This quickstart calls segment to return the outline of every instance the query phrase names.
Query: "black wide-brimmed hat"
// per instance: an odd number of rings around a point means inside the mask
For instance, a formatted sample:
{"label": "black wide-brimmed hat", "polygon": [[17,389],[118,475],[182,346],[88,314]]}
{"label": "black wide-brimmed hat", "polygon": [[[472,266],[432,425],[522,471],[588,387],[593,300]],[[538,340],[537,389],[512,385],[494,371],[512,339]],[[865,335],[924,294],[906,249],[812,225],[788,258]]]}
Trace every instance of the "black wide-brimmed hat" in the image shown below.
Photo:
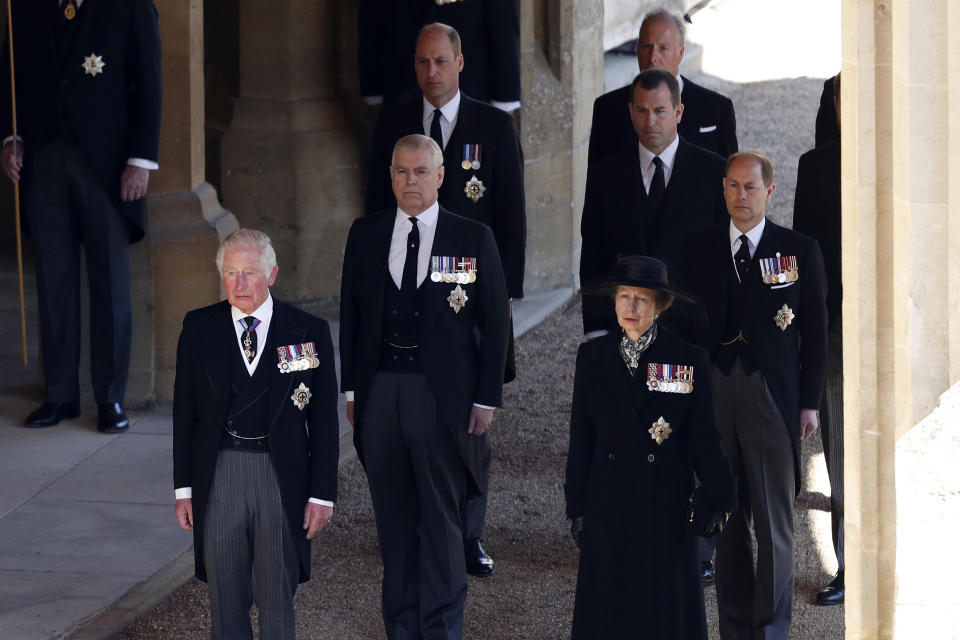
{"label": "black wide-brimmed hat", "polygon": [[677,299],[692,302],[694,301],[682,292],[669,285],[666,265],[658,259],[652,257],[639,255],[629,255],[619,257],[611,273],[605,278],[599,281],[583,285],[583,293],[589,295],[608,295],[614,292],[618,286],[640,287],[663,292],[672,295]]}

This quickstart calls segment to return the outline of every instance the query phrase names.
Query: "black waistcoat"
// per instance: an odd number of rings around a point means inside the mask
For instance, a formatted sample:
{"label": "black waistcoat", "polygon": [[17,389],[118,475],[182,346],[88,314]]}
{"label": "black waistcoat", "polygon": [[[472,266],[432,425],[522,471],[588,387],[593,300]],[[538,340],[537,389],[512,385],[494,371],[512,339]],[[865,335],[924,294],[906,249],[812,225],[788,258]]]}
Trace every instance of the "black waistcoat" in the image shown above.
{"label": "black waistcoat", "polygon": [[426,279],[413,295],[403,295],[387,270],[384,284],[382,333],[384,341],[381,347],[381,354],[378,370],[399,373],[414,373],[422,371],[420,360],[420,346]]}
{"label": "black waistcoat", "polygon": [[225,427],[243,437],[257,437],[267,434],[268,416],[269,392],[273,364],[268,353],[263,353],[253,375],[249,375],[239,348],[231,342],[231,381],[230,396]]}
{"label": "black waistcoat", "polygon": [[[747,285],[740,283],[733,260],[729,260],[727,271],[727,286],[728,296],[727,313],[725,321],[725,329],[722,335],[721,343],[729,342],[735,339],[742,329],[745,317],[745,296]],[[738,358],[746,374],[750,376],[757,368],[756,362],[751,352],[749,345],[742,340],[737,340],[726,346],[720,346],[716,356],[715,363],[725,374],[729,374],[735,362]],[[756,260],[752,258],[749,271],[744,280],[759,277],[755,271],[760,268]]]}

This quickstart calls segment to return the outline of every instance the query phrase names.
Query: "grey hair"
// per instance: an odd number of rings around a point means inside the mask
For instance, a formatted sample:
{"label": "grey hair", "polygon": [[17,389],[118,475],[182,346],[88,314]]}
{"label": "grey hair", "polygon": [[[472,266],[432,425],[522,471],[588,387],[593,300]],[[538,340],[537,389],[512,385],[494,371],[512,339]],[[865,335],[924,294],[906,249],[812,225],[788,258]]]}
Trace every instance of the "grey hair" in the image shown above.
{"label": "grey hair", "polygon": [[642,32],[644,25],[649,21],[665,21],[673,24],[677,32],[679,41],[679,47],[685,47],[685,24],[683,18],[673,12],[663,8],[659,8],[649,12],[645,15],[641,24],[640,31]]}
{"label": "grey hair", "polygon": [[264,275],[268,277],[272,271],[277,265],[276,254],[269,237],[261,231],[250,229],[240,228],[226,236],[219,246],[216,256],[216,264],[218,272],[222,275],[224,258],[227,251],[232,249],[243,248],[256,250],[259,254]]}
{"label": "grey hair", "polygon": [[396,142],[391,159],[391,165],[395,164],[397,150],[401,148],[416,150],[420,150],[426,148],[430,149],[435,169],[439,169],[443,164],[444,160],[442,151],[436,141],[429,137],[422,134],[411,134],[401,138]]}

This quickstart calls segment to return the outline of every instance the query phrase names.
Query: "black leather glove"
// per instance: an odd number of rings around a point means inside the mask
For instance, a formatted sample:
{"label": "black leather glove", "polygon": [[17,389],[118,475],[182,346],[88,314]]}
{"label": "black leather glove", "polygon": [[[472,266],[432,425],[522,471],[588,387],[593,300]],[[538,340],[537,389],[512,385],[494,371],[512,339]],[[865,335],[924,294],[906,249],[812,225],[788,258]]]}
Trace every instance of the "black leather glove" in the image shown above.
{"label": "black leather glove", "polygon": [[572,518],[570,531],[574,542],[578,548],[581,548],[583,523],[583,517]]}
{"label": "black leather glove", "polygon": [[722,531],[731,514],[730,512],[715,512],[711,517],[707,533],[702,537],[714,537],[720,534]]}

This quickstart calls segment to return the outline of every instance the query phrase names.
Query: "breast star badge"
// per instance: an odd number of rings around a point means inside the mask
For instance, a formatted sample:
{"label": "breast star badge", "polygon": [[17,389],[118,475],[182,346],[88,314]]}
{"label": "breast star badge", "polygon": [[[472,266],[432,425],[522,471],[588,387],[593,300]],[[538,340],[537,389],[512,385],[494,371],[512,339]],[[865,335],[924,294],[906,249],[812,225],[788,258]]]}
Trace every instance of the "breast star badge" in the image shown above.
{"label": "breast star badge", "polygon": [[657,421],[653,423],[651,428],[647,432],[651,434],[651,438],[660,446],[664,440],[668,439],[673,430],[670,427],[670,423],[666,422],[662,415]]}
{"label": "breast star badge", "polygon": [[464,307],[468,297],[466,293],[459,284],[453,289],[447,299],[451,307],[457,314]]}
{"label": "breast star badge", "polygon": [[794,312],[785,303],[780,310],[779,310],[774,318],[776,325],[784,332],[792,322],[795,317]]}
{"label": "breast star badge", "polygon": [[480,180],[474,175],[466,184],[464,191],[468,198],[477,203],[484,193],[486,188]]}
{"label": "breast star badge", "polygon": [[95,76],[102,73],[106,63],[103,61],[102,56],[99,56],[92,52],[91,55],[84,57],[84,62],[82,65],[86,75]]}
{"label": "breast star badge", "polygon": [[307,388],[303,382],[301,382],[298,388],[295,389],[291,397],[292,401],[297,408],[302,411],[309,402],[312,395],[308,387]]}

